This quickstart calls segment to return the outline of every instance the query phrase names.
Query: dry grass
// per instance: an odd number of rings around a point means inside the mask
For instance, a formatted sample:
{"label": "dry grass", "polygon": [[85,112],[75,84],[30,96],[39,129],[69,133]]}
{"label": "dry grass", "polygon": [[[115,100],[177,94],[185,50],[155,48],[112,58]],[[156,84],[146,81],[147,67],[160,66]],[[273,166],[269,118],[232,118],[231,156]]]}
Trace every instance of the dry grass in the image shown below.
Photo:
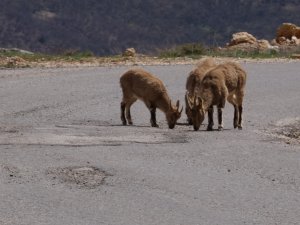
{"label": "dry grass", "polygon": [[[252,57],[253,55],[243,53],[242,55],[238,54],[237,52],[228,54],[220,54],[209,52],[206,54],[193,55],[188,54],[187,56],[183,55],[176,57],[173,55],[158,56],[160,57],[142,55],[138,54],[134,57],[127,57],[120,55],[105,57],[98,57],[88,52],[79,52],[57,55],[49,55],[36,53],[32,54],[22,53],[14,51],[0,51],[0,68],[20,68],[43,67],[79,67],[102,66],[112,66],[119,65],[132,66],[155,65],[164,65],[187,64],[193,65],[197,63],[200,59],[208,56],[212,56],[219,62],[223,62],[227,60],[239,62],[282,62],[299,61],[299,59],[293,59],[290,57],[276,57],[273,55],[259,55],[262,57]],[[185,46],[186,49],[189,46]]]}

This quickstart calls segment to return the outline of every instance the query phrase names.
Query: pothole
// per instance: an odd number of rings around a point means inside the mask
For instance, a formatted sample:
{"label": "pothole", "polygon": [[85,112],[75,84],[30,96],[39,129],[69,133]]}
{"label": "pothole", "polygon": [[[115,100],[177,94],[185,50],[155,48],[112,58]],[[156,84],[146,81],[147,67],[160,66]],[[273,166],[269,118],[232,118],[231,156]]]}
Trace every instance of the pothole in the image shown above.
{"label": "pothole", "polygon": [[[82,166],[84,167],[76,166],[72,166],[74,167],[56,168],[52,168],[48,169],[46,173],[51,179],[52,180],[56,182],[63,183],[71,185],[75,185],[79,187],[80,188],[87,188],[92,189],[98,187],[103,184],[104,184],[105,178],[110,175],[104,171],[99,169],[99,168],[88,166]],[[53,185],[55,184],[54,182]]]}
{"label": "pothole", "polygon": [[297,123],[284,126],[276,132],[280,135],[287,137],[287,138],[296,139],[300,140],[300,121],[297,122]]}
{"label": "pothole", "polygon": [[8,165],[2,165],[0,168],[1,169],[1,173],[5,175],[6,177],[10,179],[17,178],[21,178],[20,171],[20,169],[14,166]]}
{"label": "pothole", "polygon": [[280,120],[276,122],[271,130],[271,135],[277,139],[285,141],[287,144],[296,143],[300,143],[300,118],[296,117],[298,118],[287,118]]}
{"label": "pothole", "polygon": [[20,168],[16,166],[9,164],[5,164],[1,165],[0,163],[0,177],[2,177],[4,182],[7,183],[23,184],[27,183],[31,183],[31,184],[39,181],[40,177],[38,171],[34,172],[27,168],[22,167]]}

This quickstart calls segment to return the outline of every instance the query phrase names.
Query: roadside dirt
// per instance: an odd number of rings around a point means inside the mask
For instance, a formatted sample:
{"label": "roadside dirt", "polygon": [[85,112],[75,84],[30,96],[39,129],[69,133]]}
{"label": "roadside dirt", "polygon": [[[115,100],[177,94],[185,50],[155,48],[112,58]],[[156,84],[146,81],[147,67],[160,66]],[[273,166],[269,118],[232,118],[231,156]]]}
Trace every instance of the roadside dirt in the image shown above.
{"label": "roadside dirt", "polygon": [[[197,64],[201,58],[195,59],[187,57],[171,58],[163,58],[146,56],[142,55],[139,55],[135,57],[109,58],[94,57],[86,58],[78,60],[54,60],[48,61],[43,59],[35,61],[28,61],[22,58],[17,56],[11,57],[0,57],[0,68],[53,68],[76,67],[84,67],[107,66],[134,66],[157,65],[190,65]],[[275,59],[253,59],[221,57],[214,57],[217,62],[220,63],[227,61],[233,61],[241,63],[262,63],[295,62],[300,60],[298,59],[277,58]],[[205,58],[206,56],[201,57]]]}

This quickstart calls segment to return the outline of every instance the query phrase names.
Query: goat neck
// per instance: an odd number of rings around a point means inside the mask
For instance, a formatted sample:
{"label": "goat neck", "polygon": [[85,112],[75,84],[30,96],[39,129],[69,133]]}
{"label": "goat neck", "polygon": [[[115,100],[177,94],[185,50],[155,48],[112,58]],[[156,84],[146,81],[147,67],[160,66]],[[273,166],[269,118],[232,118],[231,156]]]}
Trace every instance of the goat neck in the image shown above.
{"label": "goat neck", "polygon": [[162,97],[158,99],[156,103],[157,107],[158,108],[165,113],[170,112],[168,111],[172,110],[172,106],[171,101],[167,93],[164,93]]}

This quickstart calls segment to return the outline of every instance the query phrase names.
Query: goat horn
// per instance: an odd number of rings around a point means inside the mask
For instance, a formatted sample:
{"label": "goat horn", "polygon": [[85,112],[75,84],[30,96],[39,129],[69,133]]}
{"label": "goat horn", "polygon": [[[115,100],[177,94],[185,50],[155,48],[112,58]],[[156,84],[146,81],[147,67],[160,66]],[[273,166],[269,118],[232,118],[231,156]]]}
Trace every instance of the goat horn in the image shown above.
{"label": "goat horn", "polygon": [[179,113],[181,114],[183,110],[183,105]]}
{"label": "goat horn", "polygon": [[190,98],[189,97],[188,93],[186,93],[185,98],[186,104],[190,107],[188,108],[192,108],[192,102]]}

